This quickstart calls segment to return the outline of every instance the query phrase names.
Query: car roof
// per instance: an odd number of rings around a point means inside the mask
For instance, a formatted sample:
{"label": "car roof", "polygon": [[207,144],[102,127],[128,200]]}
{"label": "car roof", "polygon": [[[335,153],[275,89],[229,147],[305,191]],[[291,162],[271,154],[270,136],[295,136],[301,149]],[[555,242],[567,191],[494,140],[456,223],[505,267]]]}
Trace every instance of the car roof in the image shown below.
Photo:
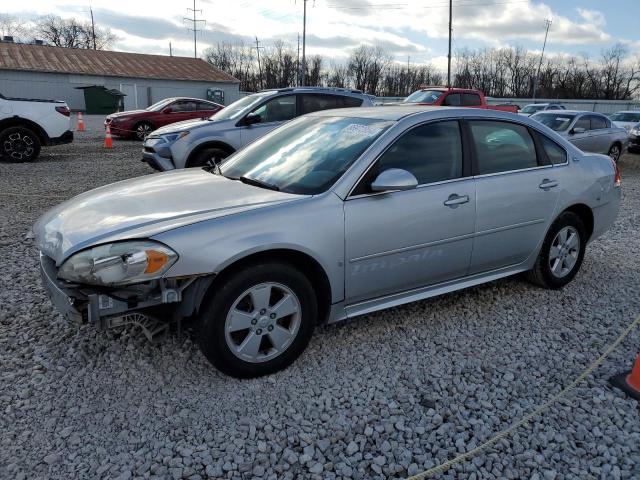
{"label": "car roof", "polygon": [[336,87],[327,87],[305,86],[301,86],[297,87],[287,87],[275,89],[263,89],[256,93],[260,94],[264,94],[272,92],[275,93],[321,93],[345,95],[350,96],[365,97],[369,98],[370,96],[364,93],[360,90]]}
{"label": "car roof", "polygon": [[[410,104],[405,105],[345,108],[330,110],[324,110],[307,114],[307,116],[322,117],[338,117],[365,118],[381,120],[398,121],[408,116],[421,115],[421,114],[427,118],[460,117],[485,117],[489,119],[497,119],[516,120],[520,121],[523,117],[510,112],[459,107],[426,106]],[[448,115],[444,112],[451,113]]]}
{"label": "car roof", "polygon": [[640,114],[640,110],[625,110],[621,111],[614,112],[611,114],[620,113],[629,113]]}

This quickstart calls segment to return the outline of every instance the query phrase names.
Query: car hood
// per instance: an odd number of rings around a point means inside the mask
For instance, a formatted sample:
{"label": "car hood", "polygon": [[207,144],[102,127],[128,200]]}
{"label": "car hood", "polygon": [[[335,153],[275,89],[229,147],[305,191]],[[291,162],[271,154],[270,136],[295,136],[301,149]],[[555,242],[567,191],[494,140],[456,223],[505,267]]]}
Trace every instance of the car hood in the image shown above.
{"label": "car hood", "polygon": [[153,137],[164,134],[192,130],[196,128],[209,127],[214,125],[223,123],[225,121],[219,121],[196,119],[192,119],[174,123],[169,125],[162,127],[158,129],[153,132]]}
{"label": "car hood", "polygon": [[98,244],[132,238],[147,238],[153,235],[189,224],[276,204],[298,200],[306,197],[256,187],[222,177],[201,169],[186,169],[164,173],[160,173],[123,181],[95,189],[67,200],[46,213],[38,220],[33,229],[38,247],[45,254],[55,260],[58,265],[75,252]]}
{"label": "car hood", "polygon": [[146,110],[131,110],[129,111],[118,112],[111,114],[110,114],[105,117],[111,119],[118,118],[122,118],[126,117],[133,116],[145,113],[151,113]]}

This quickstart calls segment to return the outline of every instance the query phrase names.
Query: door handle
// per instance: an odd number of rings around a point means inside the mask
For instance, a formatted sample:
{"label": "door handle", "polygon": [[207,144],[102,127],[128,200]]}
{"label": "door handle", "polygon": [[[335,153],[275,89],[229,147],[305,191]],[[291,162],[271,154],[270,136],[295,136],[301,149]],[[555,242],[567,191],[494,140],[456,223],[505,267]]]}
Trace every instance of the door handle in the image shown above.
{"label": "door handle", "polygon": [[444,205],[452,208],[456,208],[459,205],[470,202],[469,201],[469,197],[467,195],[461,196],[460,196],[456,194],[451,194],[445,202],[444,200]]}
{"label": "door handle", "polygon": [[558,186],[558,182],[554,180],[547,179],[543,179],[543,180],[538,187],[546,191],[550,189]]}

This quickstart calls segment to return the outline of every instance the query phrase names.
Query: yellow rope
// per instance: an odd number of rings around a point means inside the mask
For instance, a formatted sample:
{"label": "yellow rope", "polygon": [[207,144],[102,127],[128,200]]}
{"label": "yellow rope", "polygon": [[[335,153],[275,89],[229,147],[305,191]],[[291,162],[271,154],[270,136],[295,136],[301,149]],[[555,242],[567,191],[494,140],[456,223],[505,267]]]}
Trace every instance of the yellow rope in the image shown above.
{"label": "yellow rope", "polygon": [[537,416],[572,390],[605,360],[620,344],[640,323],[640,316],[638,316],[622,333],[606,350],[602,355],[598,358],[574,380],[566,387],[561,391],[535,410],[527,415],[517,422],[480,445],[454,458],[428,470],[410,477],[406,480],[421,480],[425,478],[436,474],[443,473],[453,466],[475,456],[514,432],[518,428],[529,422],[533,417]]}

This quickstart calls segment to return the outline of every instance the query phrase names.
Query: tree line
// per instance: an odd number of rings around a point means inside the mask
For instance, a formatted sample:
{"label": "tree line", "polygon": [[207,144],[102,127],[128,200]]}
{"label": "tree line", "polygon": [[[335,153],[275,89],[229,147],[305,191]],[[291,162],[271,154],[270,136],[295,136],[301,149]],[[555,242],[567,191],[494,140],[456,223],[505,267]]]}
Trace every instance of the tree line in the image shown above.
{"label": "tree line", "polygon": [[[540,64],[540,55],[519,47],[472,49],[461,49],[455,52],[453,60],[453,86],[481,89],[487,96],[525,98],[532,97],[535,83],[538,98],[612,99],[625,100],[640,96],[640,56],[632,57],[627,47],[619,43],[603,51],[596,59],[585,55],[563,56],[548,56]],[[241,91],[254,91],[269,88],[280,88],[301,85],[353,88],[378,96],[404,96],[424,85],[443,85],[446,81],[444,73],[432,64],[403,64],[393,60],[392,54],[380,47],[364,44],[352,49],[344,62],[317,55],[307,56],[304,70],[296,49],[281,40],[276,40],[259,52],[252,44],[240,42],[220,42],[204,51],[203,60],[239,79]],[[38,38],[46,44],[71,48],[94,48],[94,30],[96,49],[109,49],[117,39],[108,28],[97,26],[93,29],[90,22],[50,15],[42,16],[28,24],[9,14],[0,14],[0,34],[14,36],[14,41],[31,42]]]}

